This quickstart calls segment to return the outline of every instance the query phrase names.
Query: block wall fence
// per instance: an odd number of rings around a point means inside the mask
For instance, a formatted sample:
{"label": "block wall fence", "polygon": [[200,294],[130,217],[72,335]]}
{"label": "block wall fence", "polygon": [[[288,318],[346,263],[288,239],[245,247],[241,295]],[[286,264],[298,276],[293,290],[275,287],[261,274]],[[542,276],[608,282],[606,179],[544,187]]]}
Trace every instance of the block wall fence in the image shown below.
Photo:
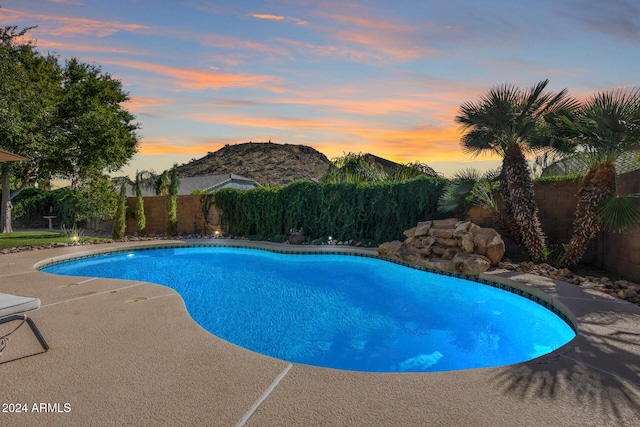
{"label": "block wall fence", "polygon": [[[199,195],[182,195],[178,197],[177,210],[177,232],[183,234],[212,234],[216,231],[221,232],[219,215],[214,205],[210,210],[208,220],[212,228],[205,232],[204,227],[204,222]],[[149,196],[144,198],[144,208],[146,220],[146,230],[148,234],[165,233],[167,228],[167,208],[168,196]],[[136,197],[127,197],[127,223],[126,234],[133,234],[137,229],[136,219],[134,214],[135,212],[137,201]]]}
{"label": "block wall fence", "polygon": [[[546,235],[550,244],[568,243],[572,233],[572,226],[580,180],[547,182],[535,182],[535,199],[538,206],[542,228]],[[591,243],[583,260],[596,267],[602,268],[634,281],[640,281],[640,226],[623,233],[601,232]],[[213,234],[216,230],[224,234],[220,226],[220,216],[214,205],[210,211],[208,220],[212,227],[205,232],[199,195],[178,196],[177,214],[178,218],[178,232],[184,234]],[[168,196],[144,197],[144,202],[147,233],[166,233],[167,203]],[[618,176],[620,194],[640,193],[640,170]],[[482,226],[495,228],[500,231],[499,227],[488,211],[474,206],[469,213],[469,219]],[[127,234],[133,234],[136,229],[136,222],[134,217],[136,197],[128,197]],[[507,244],[507,256],[516,260],[524,255],[515,244]]]}
{"label": "block wall fence", "polygon": [[[535,182],[535,199],[539,209],[539,215],[543,231],[546,235],[550,244],[569,243],[572,233],[572,228],[580,180],[554,182]],[[617,233],[601,231],[591,243],[583,261],[596,267],[602,268],[634,281],[640,281],[640,225],[624,233]],[[619,176],[618,183],[619,193],[623,195],[640,193],[640,169]],[[474,206],[469,214],[469,219],[478,224],[485,227],[499,228],[488,211]],[[508,245],[506,256],[518,257],[516,246]]]}

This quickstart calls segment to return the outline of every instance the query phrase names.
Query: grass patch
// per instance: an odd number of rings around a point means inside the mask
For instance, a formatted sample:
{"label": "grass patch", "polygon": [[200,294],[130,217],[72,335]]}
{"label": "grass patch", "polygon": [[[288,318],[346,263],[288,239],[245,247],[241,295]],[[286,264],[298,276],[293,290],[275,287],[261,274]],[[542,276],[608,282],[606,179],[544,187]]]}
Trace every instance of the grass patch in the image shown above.
{"label": "grass patch", "polygon": [[[20,232],[6,233],[0,233],[0,250],[24,246],[41,245],[45,245],[53,243],[71,243],[70,239],[65,233],[46,231],[18,231]],[[88,239],[85,236],[84,239]]]}

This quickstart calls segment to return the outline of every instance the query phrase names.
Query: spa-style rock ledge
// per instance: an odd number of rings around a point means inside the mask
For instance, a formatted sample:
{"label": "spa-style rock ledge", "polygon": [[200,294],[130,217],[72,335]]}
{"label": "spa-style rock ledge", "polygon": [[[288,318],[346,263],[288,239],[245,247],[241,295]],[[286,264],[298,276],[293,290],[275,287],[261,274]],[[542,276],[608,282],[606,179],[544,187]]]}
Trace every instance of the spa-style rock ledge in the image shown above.
{"label": "spa-style rock ledge", "polygon": [[453,218],[449,219],[419,222],[417,226],[403,232],[407,238],[403,242],[399,241],[385,242],[378,247],[378,255],[433,269],[476,276],[494,266],[502,260],[505,250],[505,244],[498,232],[491,228],[482,228],[472,222],[459,220]]}

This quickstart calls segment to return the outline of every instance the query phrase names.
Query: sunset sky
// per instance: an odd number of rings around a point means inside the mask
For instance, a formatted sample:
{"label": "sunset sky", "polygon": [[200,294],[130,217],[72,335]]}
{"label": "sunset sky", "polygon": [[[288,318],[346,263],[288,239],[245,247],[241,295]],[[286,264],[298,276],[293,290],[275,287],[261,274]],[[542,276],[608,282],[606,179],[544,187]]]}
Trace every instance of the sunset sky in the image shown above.
{"label": "sunset sky", "polygon": [[312,146],[331,158],[350,152],[368,152],[398,162],[422,161],[446,176],[468,167],[484,168],[496,166],[499,160],[486,157],[472,158],[460,150],[460,130],[453,120],[461,103],[476,99],[491,86],[507,82],[525,88],[548,77],[551,91],[566,88],[579,99],[596,92],[619,87],[640,85],[640,4],[630,0],[491,1],[381,0],[334,1],[330,0],[213,1],[199,0],[0,0],[0,25],[39,26],[29,33],[41,53],[57,53],[61,59],[77,57],[80,61],[100,65],[104,71],[121,80],[132,101],[124,106],[135,114],[140,125],[141,148],[123,173],[152,169],[158,172],[214,151],[227,144],[268,141]]}

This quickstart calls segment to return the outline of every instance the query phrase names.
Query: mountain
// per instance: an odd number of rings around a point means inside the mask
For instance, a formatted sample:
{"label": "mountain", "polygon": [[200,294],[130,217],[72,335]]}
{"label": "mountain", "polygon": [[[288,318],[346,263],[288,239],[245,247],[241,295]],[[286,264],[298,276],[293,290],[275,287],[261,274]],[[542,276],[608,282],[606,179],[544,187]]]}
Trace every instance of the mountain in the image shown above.
{"label": "mountain", "polygon": [[310,147],[302,145],[280,144],[268,142],[250,142],[231,145],[227,145],[215,152],[211,152],[203,157],[177,167],[178,175],[182,177],[189,177],[232,173],[251,178],[263,185],[272,185],[287,184],[299,179],[319,180],[326,172],[329,165],[329,160],[325,155]]}

